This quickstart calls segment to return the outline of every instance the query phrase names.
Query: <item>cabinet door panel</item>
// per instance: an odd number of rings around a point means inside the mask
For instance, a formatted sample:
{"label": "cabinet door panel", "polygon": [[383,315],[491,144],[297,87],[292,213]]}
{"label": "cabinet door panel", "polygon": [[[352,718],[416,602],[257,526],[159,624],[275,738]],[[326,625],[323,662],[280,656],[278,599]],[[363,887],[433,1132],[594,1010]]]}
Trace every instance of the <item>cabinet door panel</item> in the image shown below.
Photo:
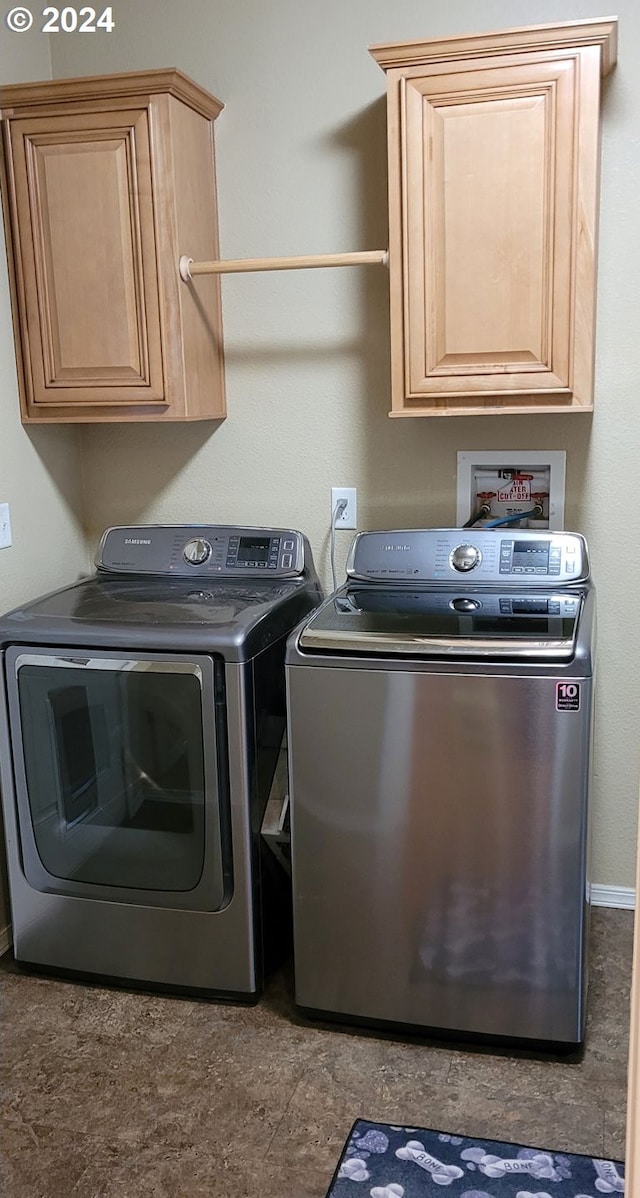
{"label": "cabinet door panel", "polygon": [[16,210],[20,241],[20,263],[27,315],[25,335],[30,345],[32,404],[93,405],[163,403],[164,390],[158,314],[158,289],[147,111],[120,112],[22,120],[13,122]]}
{"label": "cabinet door panel", "polygon": [[409,395],[444,394],[453,397],[480,391],[551,391],[571,395],[573,289],[576,246],[574,232],[576,149],[575,141],[577,56],[497,70],[482,62],[463,72],[407,80],[405,103],[405,182],[407,206],[406,246],[408,310],[405,367]]}
{"label": "cabinet door panel", "polygon": [[[487,103],[436,107],[431,110],[432,139],[440,161],[440,180],[433,170],[433,223],[439,234],[430,239],[431,259],[425,266],[441,282],[442,297],[436,308],[436,343],[428,346],[427,371],[453,371],[456,367],[489,370],[496,363],[511,361],[516,369],[542,365],[549,357],[546,298],[548,283],[543,247],[549,242],[549,219],[545,106],[542,96]],[[485,133],[494,148],[491,157],[491,188],[473,186],[486,170],[487,148]],[[513,187],[513,171],[518,174],[518,187]],[[442,167],[447,161],[447,178]]]}
{"label": "cabinet door panel", "polygon": [[536,25],[487,33],[374,45],[369,50],[387,74],[389,178],[389,238],[392,416],[443,416],[495,413],[591,411],[593,407],[600,111],[600,81],[617,63],[617,17]]}

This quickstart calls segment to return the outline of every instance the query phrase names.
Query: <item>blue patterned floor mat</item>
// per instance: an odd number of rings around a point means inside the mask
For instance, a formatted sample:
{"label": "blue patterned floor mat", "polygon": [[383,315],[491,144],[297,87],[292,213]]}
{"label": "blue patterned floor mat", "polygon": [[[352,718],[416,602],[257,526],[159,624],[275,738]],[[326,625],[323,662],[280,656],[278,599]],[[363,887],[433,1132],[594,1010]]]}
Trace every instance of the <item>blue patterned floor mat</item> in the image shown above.
{"label": "blue patterned floor mat", "polygon": [[625,1191],[622,1162],[546,1150],[482,1138],[470,1138],[418,1128],[402,1127],[357,1120],[347,1141],[326,1198],[432,1198],[438,1186],[446,1191],[446,1198],[600,1198],[604,1195],[620,1195]]}

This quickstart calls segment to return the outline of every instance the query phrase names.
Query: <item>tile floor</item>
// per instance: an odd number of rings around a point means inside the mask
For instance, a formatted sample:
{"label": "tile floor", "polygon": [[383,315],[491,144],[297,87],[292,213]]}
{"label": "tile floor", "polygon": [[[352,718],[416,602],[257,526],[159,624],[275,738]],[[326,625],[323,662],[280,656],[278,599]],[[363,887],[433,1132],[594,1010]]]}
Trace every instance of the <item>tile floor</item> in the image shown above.
{"label": "tile floor", "polygon": [[2,998],[2,1167],[0,1193],[12,1198],[323,1198],[353,1120],[358,1117],[615,1158],[623,1157],[629,997],[633,918],[631,912],[596,909],[593,918],[588,1040],[580,1063],[476,1049],[303,1025],[294,1012],[290,969],[275,976],[258,1006],[245,1008],[121,991],[22,974],[7,955],[0,960],[0,994]]}

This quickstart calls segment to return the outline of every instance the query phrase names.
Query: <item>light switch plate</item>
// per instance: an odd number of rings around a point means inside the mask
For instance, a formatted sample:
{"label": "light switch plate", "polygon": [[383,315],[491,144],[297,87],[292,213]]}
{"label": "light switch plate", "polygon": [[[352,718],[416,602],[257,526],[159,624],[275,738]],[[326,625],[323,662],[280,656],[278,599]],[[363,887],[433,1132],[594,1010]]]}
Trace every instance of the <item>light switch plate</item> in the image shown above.
{"label": "light switch plate", "polygon": [[0,503],[0,549],[12,546],[12,539],[9,504],[7,503]]}

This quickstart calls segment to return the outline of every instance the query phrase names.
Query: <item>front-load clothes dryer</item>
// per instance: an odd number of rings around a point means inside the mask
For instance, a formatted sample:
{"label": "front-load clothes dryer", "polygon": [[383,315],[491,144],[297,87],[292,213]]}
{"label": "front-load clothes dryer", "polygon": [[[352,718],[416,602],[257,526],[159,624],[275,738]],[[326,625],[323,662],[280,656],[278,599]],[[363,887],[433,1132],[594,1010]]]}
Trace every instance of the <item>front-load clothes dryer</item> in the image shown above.
{"label": "front-load clothes dryer", "polygon": [[569,533],[474,530],[406,530],[359,534],[350,553],[347,582],[290,637],[287,654],[289,774],[293,873],[295,990],[297,1004],[307,1015],[439,1032],[552,1043],[573,1051],[585,1035],[588,911],[588,820],[596,603],[583,538]]}
{"label": "front-load clothes dryer", "polygon": [[260,838],[260,828],[285,726],[284,652],[287,635],[321,598],[309,545],[299,531],[200,525],[111,528],[102,536],[95,575],[21,607],[0,619],[1,666],[0,763],[16,961],[50,970],[251,1001],[261,993],[267,940],[277,941],[286,921],[289,882]]}

